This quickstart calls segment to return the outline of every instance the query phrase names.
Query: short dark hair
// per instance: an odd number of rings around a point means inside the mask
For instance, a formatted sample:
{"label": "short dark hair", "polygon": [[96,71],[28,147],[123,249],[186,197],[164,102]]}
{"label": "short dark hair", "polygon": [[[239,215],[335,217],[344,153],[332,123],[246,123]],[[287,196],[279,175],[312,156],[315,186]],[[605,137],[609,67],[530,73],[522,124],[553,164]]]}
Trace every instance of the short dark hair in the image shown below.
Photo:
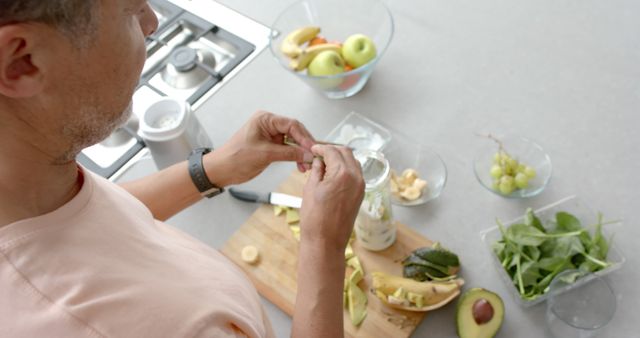
{"label": "short dark hair", "polygon": [[65,35],[76,38],[85,35],[89,35],[94,31],[96,11],[98,0],[0,0],[0,26],[13,23],[28,22],[38,22],[53,26],[61,30]]}

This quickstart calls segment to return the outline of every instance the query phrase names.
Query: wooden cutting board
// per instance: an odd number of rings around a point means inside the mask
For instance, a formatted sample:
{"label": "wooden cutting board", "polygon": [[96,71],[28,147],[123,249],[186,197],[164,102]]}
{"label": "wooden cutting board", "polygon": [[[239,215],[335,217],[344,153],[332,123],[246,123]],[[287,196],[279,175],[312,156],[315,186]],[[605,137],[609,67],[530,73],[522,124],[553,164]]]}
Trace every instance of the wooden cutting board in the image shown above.
{"label": "wooden cutting board", "polygon": [[[225,244],[221,251],[225,255],[245,271],[257,288],[259,293],[292,317],[297,287],[296,277],[297,271],[298,244],[287,224],[284,216],[275,216],[271,205],[262,205]],[[417,247],[432,246],[432,242],[403,224],[397,223],[397,241],[388,249],[378,252],[369,251],[359,246],[357,240],[352,243],[355,254],[359,257],[365,273],[365,278],[359,285],[368,296],[367,316],[360,326],[356,327],[351,324],[348,311],[344,308],[344,328],[346,337],[409,337],[426,314],[391,309],[384,306],[378,298],[370,292],[371,272],[380,271],[397,275],[402,274],[401,260]],[[295,172],[277,189],[281,192],[298,196],[302,196],[302,187],[307,177],[303,174]],[[255,245],[260,251],[260,261],[255,265],[250,265],[241,260],[240,253],[245,245]]]}

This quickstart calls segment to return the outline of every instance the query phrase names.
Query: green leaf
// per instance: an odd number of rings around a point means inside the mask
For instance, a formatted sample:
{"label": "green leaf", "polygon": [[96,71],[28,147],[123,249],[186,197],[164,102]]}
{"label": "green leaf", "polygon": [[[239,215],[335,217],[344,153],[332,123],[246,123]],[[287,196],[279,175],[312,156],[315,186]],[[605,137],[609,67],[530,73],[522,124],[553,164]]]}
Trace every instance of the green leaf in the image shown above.
{"label": "green leaf", "polygon": [[531,261],[538,261],[540,258],[541,253],[537,246],[524,246],[523,251],[529,259]]}
{"label": "green leaf", "polygon": [[548,258],[544,258],[540,260],[537,264],[538,268],[551,272],[557,270],[565,265],[567,261],[567,257],[552,257]]}
{"label": "green leaf", "polygon": [[552,255],[555,257],[570,257],[578,253],[584,252],[584,248],[581,242],[578,237],[572,236],[566,237],[560,237],[556,239],[556,245]]}
{"label": "green leaf", "polygon": [[533,286],[537,284],[538,279],[542,277],[540,273],[536,262],[529,261],[524,263],[523,263],[521,267],[522,281],[524,287]]}
{"label": "green leaf", "polygon": [[524,224],[529,225],[527,226],[532,226],[544,233],[546,233],[546,230],[542,224],[537,216],[536,216],[531,208],[527,208],[525,213],[524,220]]}
{"label": "green leaf", "polygon": [[538,283],[538,287],[541,291],[541,293],[544,293],[551,282],[556,275],[561,272],[567,269],[570,269],[574,267],[570,262],[568,256],[563,259],[560,257],[556,257],[561,260],[558,262],[554,262],[551,266],[551,263],[547,266],[555,268]]}
{"label": "green leaf", "polygon": [[563,232],[569,232],[573,231],[582,230],[581,222],[574,216],[566,212],[557,212],[556,215],[556,229]]}
{"label": "green leaf", "polygon": [[504,242],[500,241],[499,241],[492,244],[492,248],[494,252],[498,257],[500,259],[502,259],[504,255],[505,248],[506,246]]}
{"label": "green leaf", "polygon": [[595,227],[595,230],[593,240],[594,245],[598,247],[599,251],[599,256],[598,258],[602,259],[606,259],[609,249],[610,244],[604,237],[602,231],[603,222],[602,221],[602,215],[600,212],[598,215],[598,222]]}
{"label": "green leaf", "polygon": [[566,284],[573,284],[576,280],[584,275],[584,272],[580,271],[575,271],[561,276],[560,280]]}
{"label": "green leaf", "polygon": [[590,247],[592,241],[590,236],[588,232],[582,230],[586,230],[582,226],[580,221],[573,215],[569,213],[565,212],[557,212],[556,215],[556,231],[564,233],[579,231],[583,231],[579,236],[583,246],[586,247]]}
{"label": "green leaf", "polygon": [[520,245],[525,245],[538,246],[545,241],[544,233],[532,226],[529,226],[525,224],[515,224],[506,229],[506,236],[513,242]]}
{"label": "green leaf", "polygon": [[556,247],[556,243],[557,239],[553,238],[554,239],[548,239],[539,246],[539,249],[541,253],[541,258],[546,258],[555,256],[554,255],[554,251]]}

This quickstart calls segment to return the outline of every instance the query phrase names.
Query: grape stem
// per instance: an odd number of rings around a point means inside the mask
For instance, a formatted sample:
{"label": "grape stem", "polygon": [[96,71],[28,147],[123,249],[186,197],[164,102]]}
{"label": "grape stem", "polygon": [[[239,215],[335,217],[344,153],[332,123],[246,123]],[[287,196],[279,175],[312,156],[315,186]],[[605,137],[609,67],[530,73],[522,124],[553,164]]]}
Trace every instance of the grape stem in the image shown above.
{"label": "grape stem", "polygon": [[477,136],[488,138],[492,140],[497,143],[499,147],[499,151],[501,151],[507,154],[508,156],[508,153],[504,150],[504,146],[501,140],[496,137],[490,133],[488,134],[484,134],[476,133]]}

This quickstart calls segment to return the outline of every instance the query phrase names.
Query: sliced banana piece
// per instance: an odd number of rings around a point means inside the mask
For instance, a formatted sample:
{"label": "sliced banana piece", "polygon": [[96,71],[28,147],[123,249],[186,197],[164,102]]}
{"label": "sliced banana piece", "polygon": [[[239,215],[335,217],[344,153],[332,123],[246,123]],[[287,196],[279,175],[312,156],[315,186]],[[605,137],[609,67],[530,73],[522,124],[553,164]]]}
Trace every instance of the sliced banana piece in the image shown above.
{"label": "sliced banana piece", "polygon": [[252,265],[258,262],[259,258],[259,252],[257,248],[255,246],[251,245],[247,245],[242,249],[241,254],[241,259],[245,262]]}
{"label": "sliced banana piece", "polygon": [[406,185],[412,185],[414,181],[418,178],[418,174],[416,170],[411,168],[410,168],[403,171],[402,176]]}
{"label": "sliced banana piece", "polygon": [[412,186],[407,186],[400,194],[400,196],[405,199],[411,201],[415,200],[419,198],[420,198],[422,191]]}
{"label": "sliced banana piece", "polygon": [[391,171],[390,187],[391,193],[398,198],[407,201],[413,201],[419,199],[428,185],[426,180],[420,179],[418,171],[412,168],[408,168],[403,171],[401,175],[397,175],[395,171]]}
{"label": "sliced banana piece", "polygon": [[427,182],[428,181],[417,178],[416,178],[414,182],[413,183],[413,187],[421,191],[423,191],[427,186]]}

